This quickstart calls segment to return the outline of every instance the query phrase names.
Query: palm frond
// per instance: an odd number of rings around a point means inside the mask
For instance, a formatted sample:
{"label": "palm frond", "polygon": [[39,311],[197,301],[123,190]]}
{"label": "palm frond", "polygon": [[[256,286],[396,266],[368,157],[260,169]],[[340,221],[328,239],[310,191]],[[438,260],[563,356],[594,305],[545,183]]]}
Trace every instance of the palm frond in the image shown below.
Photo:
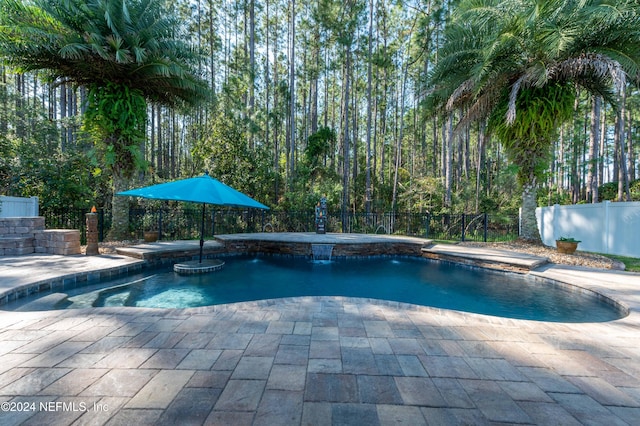
{"label": "palm frond", "polygon": [[17,0],[0,0],[0,51],[7,62],[27,70],[47,69],[51,75],[65,77],[78,84],[107,83],[127,84],[132,88],[141,91],[147,99],[172,103],[174,96],[188,102],[206,98],[208,90],[206,82],[199,77],[196,71],[200,53],[187,42],[175,38],[181,33],[180,24],[175,17],[165,14],[165,0],[33,0],[27,3]]}
{"label": "palm frond", "polygon": [[453,109],[456,104],[462,99],[467,98],[471,95],[473,90],[475,86],[475,81],[472,79],[468,79],[455,89],[447,101],[446,105],[446,109],[449,110]]}
{"label": "palm frond", "polygon": [[608,57],[600,54],[582,54],[575,57],[569,58],[558,63],[549,70],[550,79],[565,81],[575,81],[584,78],[596,78],[602,80],[609,78],[618,92],[624,88],[626,84],[626,74],[619,62],[612,60]]}

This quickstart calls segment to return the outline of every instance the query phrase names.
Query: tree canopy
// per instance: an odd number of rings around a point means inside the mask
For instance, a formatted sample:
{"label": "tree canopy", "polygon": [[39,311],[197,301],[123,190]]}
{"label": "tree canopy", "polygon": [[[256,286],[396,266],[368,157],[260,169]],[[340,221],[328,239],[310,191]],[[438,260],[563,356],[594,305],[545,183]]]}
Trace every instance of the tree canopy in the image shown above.
{"label": "tree canopy", "polygon": [[[142,0],[88,1],[0,0],[0,189],[10,195],[38,195],[46,206],[95,205],[124,219],[130,199],[111,196],[120,189],[199,175],[207,169],[275,210],[312,211],[320,196],[327,195],[330,210],[346,213],[432,214],[488,212],[514,216],[525,202],[525,223],[539,205],[635,199],[634,183],[640,176],[640,92],[638,88],[638,0],[349,0],[292,1],[288,0]],[[77,164],[81,179],[61,173],[59,179],[47,180],[41,170],[52,170],[56,164]],[[536,237],[534,228],[525,225],[525,235]],[[396,232],[392,219],[388,231]]]}
{"label": "tree canopy", "polygon": [[[207,85],[197,74],[196,67],[199,56],[196,49],[186,42],[186,33],[174,15],[165,13],[166,2],[162,0],[83,1],[75,0],[2,0],[0,16],[0,51],[5,62],[24,72],[42,70],[50,81],[70,83],[88,88],[85,128],[95,140],[103,157],[103,164],[112,171],[114,193],[126,189],[134,170],[142,168],[139,146],[143,143],[146,131],[146,101],[177,107],[181,103],[194,104],[206,97]],[[128,230],[128,213],[124,202],[113,197],[114,238],[126,237]]]}
{"label": "tree canopy", "polygon": [[619,1],[597,0],[576,2],[563,0],[464,0],[447,29],[441,58],[433,71],[431,79],[435,88],[434,97],[448,111],[462,109],[462,122],[485,120],[504,146],[511,160],[519,167],[518,176],[524,188],[523,207],[523,237],[539,241],[535,217],[535,190],[549,163],[549,152],[563,122],[571,118],[579,87],[596,96],[602,97],[615,107],[619,107],[619,95],[625,88],[627,75],[637,80],[640,67],[640,18],[635,1]]}
{"label": "tree canopy", "polygon": [[44,70],[51,81],[62,80],[80,85],[104,87],[113,84],[139,91],[149,101],[174,106],[180,102],[195,103],[202,99],[207,90],[206,82],[200,78],[196,71],[200,56],[197,47],[188,42],[189,37],[185,27],[180,24],[178,17],[167,12],[168,3],[163,0],[127,0],[105,1],[55,0],[2,0],[0,50],[6,63],[24,71]]}

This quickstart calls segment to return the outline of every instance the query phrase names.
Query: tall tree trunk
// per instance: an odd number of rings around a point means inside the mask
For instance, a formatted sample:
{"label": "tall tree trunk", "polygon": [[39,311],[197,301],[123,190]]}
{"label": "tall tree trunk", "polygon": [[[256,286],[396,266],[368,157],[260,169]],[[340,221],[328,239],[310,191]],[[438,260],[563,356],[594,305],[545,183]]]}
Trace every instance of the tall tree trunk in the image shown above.
{"label": "tall tree trunk", "polygon": [[[352,164],[351,168],[352,174],[351,181],[355,187],[355,183],[357,182],[357,176],[359,172],[358,151],[358,142],[359,126],[358,128],[359,118],[357,104],[357,97],[358,93],[357,88],[354,84],[352,91],[351,101],[352,103],[351,111],[352,111],[351,117],[352,127],[351,132],[352,138],[351,136]],[[357,194],[356,193],[351,201],[354,206],[357,199]],[[355,194],[355,188],[354,189]]]}
{"label": "tall tree trunk", "polygon": [[216,91],[216,53],[214,31],[214,7],[213,0],[208,0],[209,10],[209,47],[210,53],[209,62],[210,74],[211,72],[210,79],[212,92],[212,96],[215,97]]}
{"label": "tall tree trunk", "polygon": [[598,149],[600,141],[599,127],[600,123],[601,101],[601,96],[594,96],[593,98],[591,111],[590,122],[589,166],[587,178],[587,203],[598,203],[598,190],[597,171],[599,152],[598,154]]}
{"label": "tall tree trunk", "polygon": [[289,81],[290,97],[289,144],[291,157],[289,161],[289,166],[290,168],[289,173],[290,179],[293,179],[295,168],[295,152],[296,148],[295,119],[296,110],[295,105],[295,38],[296,34],[295,19],[295,0],[292,0],[290,5],[291,9],[291,19],[290,50],[290,70]]}
{"label": "tall tree trunk", "polygon": [[[276,202],[279,200],[280,186],[279,188],[280,178],[280,167],[279,169],[280,148],[279,144],[280,140],[280,121],[278,113],[279,111],[279,91],[277,86],[279,79],[277,53],[278,26],[274,24],[274,30],[275,34],[273,46],[273,64],[274,98],[273,102],[274,120],[273,132],[274,148],[274,172],[275,176],[274,187],[274,198]],[[278,23],[278,9],[276,6],[275,13],[275,22]]]}
{"label": "tall tree trunk", "polygon": [[[309,126],[311,134],[318,132],[318,80],[317,76],[314,76],[309,83]],[[317,70],[318,65],[317,62],[314,66]],[[312,60],[317,61],[317,58]]]}
{"label": "tall tree trunk", "polygon": [[471,169],[471,153],[470,142],[471,136],[470,131],[470,127],[468,124],[465,126],[464,139],[464,166],[463,171],[466,182],[468,183],[470,179]]}
{"label": "tall tree trunk", "polygon": [[316,133],[318,130],[318,88],[320,72],[320,52],[321,42],[320,25],[316,21],[313,31],[312,52],[311,65],[313,72],[312,72],[309,91],[310,91],[310,118],[309,116],[311,133]]}
{"label": "tall tree trunk", "polygon": [[[382,90],[380,96],[381,100],[380,113],[380,118],[381,122],[380,127],[380,155],[379,178],[381,186],[385,184],[385,161],[387,133],[387,114],[389,98],[389,67],[385,64],[381,65],[382,75]],[[377,29],[382,31],[381,37],[383,41],[382,50],[382,54],[385,55],[388,53],[388,41],[389,34],[387,16],[386,12],[382,12],[382,27]],[[379,4],[379,8],[384,11],[385,7],[383,0]]]}
{"label": "tall tree trunk", "polygon": [[453,145],[453,112],[449,111],[447,115],[447,118],[443,135],[444,160],[443,162],[445,181],[444,206],[446,210],[452,208],[452,188],[453,178],[452,174],[453,164],[453,157],[452,153]]}
{"label": "tall tree trunk", "polygon": [[628,178],[625,155],[625,126],[626,96],[626,91],[623,87],[621,91],[620,109],[617,111],[615,120],[614,141],[616,148],[618,168],[617,167],[618,187],[618,201],[629,201],[630,199]]}
{"label": "tall tree trunk", "polygon": [[559,143],[557,137],[553,142],[551,154],[550,169],[548,176],[547,183],[547,204],[549,207],[552,203],[553,189],[557,184],[557,175],[558,161],[557,156]]}
{"label": "tall tree trunk", "polygon": [[570,179],[572,199],[572,204],[577,204],[580,200],[580,180],[578,172],[578,160],[579,162],[578,147],[580,138],[578,132],[579,127],[577,124],[579,102],[579,98],[577,95],[574,102],[574,117],[572,129],[571,148],[572,152],[571,163],[571,175]]}
{"label": "tall tree trunk", "polygon": [[253,129],[255,120],[255,79],[256,75],[255,58],[255,0],[250,0],[249,9],[249,87],[249,117],[248,124],[249,130],[248,135],[249,145],[249,149],[253,150],[255,143],[255,133]]}
{"label": "tall tree trunk", "polygon": [[16,136],[19,140],[23,139],[25,133],[24,130],[24,111],[23,106],[24,86],[23,88],[24,75],[19,73],[15,75],[15,86],[16,90],[15,103],[15,110],[16,114],[15,118],[16,122],[16,131],[15,129]]}
{"label": "tall tree trunk", "polygon": [[372,103],[372,62],[373,38],[374,4],[373,0],[369,0],[369,17],[368,40],[367,73],[367,87],[366,91],[367,101],[366,143],[365,172],[365,212],[368,216],[371,211],[371,134],[372,112],[373,108]]}
{"label": "tall tree trunk", "polygon": [[[265,96],[265,119],[264,124],[265,130],[264,134],[265,140],[265,146],[268,149],[270,141],[269,137],[270,135],[270,87],[269,68],[270,64],[269,59],[270,38],[269,29],[270,29],[269,22],[270,17],[269,10],[269,6],[270,0],[266,0],[265,8],[266,6],[265,27],[265,63],[264,74]],[[273,201],[277,203],[277,198]]]}
{"label": "tall tree trunk", "polygon": [[475,208],[475,213],[479,212],[479,202],[480,194],[483,192],[481,188],[482,184],[482,171],[485,165],[486,146],[485,141],[485,122],[481,121],[479,124],[478,135],[478,153],[476,167],[476,185]]}
{"label": "tall tree trunk", "polygon": [[178,136],[177,123],[177,119],[175,111],[172,108],[170,114],[172,125],[170,152],[169,162],[170,166],[170,177],[174,180],[177,176],[176,172],[177,142]]}
{"label": "tall tree trunk", "polygon": [[376,67],[375,78],[375,84],[372,95],[374,104],[373,109],[373,135],[372,146],[370,154],[373,158],[371,166],[371,180],[372,182],[370,186],[371,191],[370,195],[371,207],[373,208],[375,205],[374,201],[376,193],[375,192],[375,187],[373,184],[373,178],[376,176],[378,164],[378,148],[377,150],[378,142],[378,133],[379,135],[378,124],[379,111],[378,109],[379,101],[378,97],[379,87],[379,67]]}
{"label": "tall tree trunk", "polygon": [[392,195],[392,211],[395,213],[397,206],[397,195],[399,180],[399,171],[402,161],[402,142],[404,130],[404,109],[405,99],[406,83],[408,76],[408,64],[405,65],[400,88],[399,123],[399,129],[397,137],[395,153],[394,175]]}
{"label": "tall tree trunk", "polygon": [[344,83],[343,108],[344,121],[343,124],[343,153],[342,182],[343,186],[342,199],[342,233],[348,232],[348,207],[350,203],[349,172],[350,159],[349,158],[350,152],[349,141],[349,114],[350,92],[350,87],[351,47],[347,44],[345,47],[345,59],[343,85]]}
{"label": "tall tree trunk", "polygon": [[[464,133],[466,133],[462,131],[457,132],[456,141],[457,139],[457,145],[455,151],[455,169],[454,181],[456,190],[460,189],[462,179],[463,171],[462,167],[464,154]],[[462,116],[462,111],[460,111],[460,116]]]}
{"label": "tall tree trunk", "polygon": [[598,163],[598,173],[597,186],[604,184],[604,159],[603,159],[606,154],[607,150],[606,122],[606,105],[601,113],[600,122],[600,147],[599,151],[601,154],[601,158]]}
{"label": "tall tree trunk", "polygon": [[628,170],[627,179],[627,186],[636,179],[635,155],[634,148],[634,144],[632,143],[633,117],[630,109],[626,109],[627,117],[626,121],[627,125],[627,140],[628,138],[627,149]]}
{"label": "tall tree trunk", "polygon": [[162,128],[162,120],[161,107],[157,105],[156,109],[156,113],[157,119],[156,118],[157,130],[157,174],[161,177],[165,177],[164,162],[164,148]]}
{"label": "tall tree trunk", "polygon": [[[7,78],[7,74],[5,65],[0,65],[0,73],[1,71],[0,80],[0,105],[1,111],[8,111],[8,99]],[[7,133],[9,121],[6,113],[2,113],[0,116],[0,133],[5,134]],[[51,104],[55,104],[55,102]]]}
{"label": "tall tree trunk", "polygon": [[127,240],[131,238],[131,235],[129,231],[129,201],[128,197],[118,196],[114,194],[128,189],[128,180],[124,175],[122,170],[118,168],[114,168],[112,175],[112,181],[113,191],[111,211],[112,213],[112,224],[108,236],[108,240],[117,241]]}
{"label": "tall tree trunk", "polygon": [[155,168],[155,157],[156,141],[155,110],[155,106],[151,105],[149,114],[151,119],[150,126],[150,146],[148,156],[145,157],[149,162],[152,168]]}
{"label": "tall tree trunk", "polygon": [[566,126],[562,125],[560,130],[559,143],[559,153],[557,173],[557,194],[560,195],[564,192],[565,184],[565,175],[564,171],[565,157],[565,127]]}
{"label": "tall tree trunk", "polygon": [[523,185],[522,200],[520,237],[526,240],[536,242],[541,242],[541,239],[535,213],[537,205],[537,185],[535,178]]}
{"label": "tall tree trunk", "polygon": [[329,85],[330,77],[329,62],[330,64],[329,55],[330,49],[326,46],[324,56],[324,68],[326,71],[324,79],[324,115],[323,122],[324,127],[328,127],[329,119],[329,110],[330,112],[329,103]]}
{"label": "tall tree trunk", "polygon": [[439,128],[437,115],[434,114],[432,121],[432,176],[437,177],[441,176],[438,166],[438,159],[439,155],[438,154],[439,150],[438,137],[439,132],[438,131]]}
{"label": "tall tree trunk", "polygon": [[387,69],[383,67],[383,86],[381,95],[382,99],[380,110],[380,121],[381,119],[380,128],[381,139],[380,146],[380,163],[379,170],[380,174],[379,176],[380,184],[384,185],[386,181],[385,176],[386,147],[387,133],[387,111],[389,98],[388,93]]}
{"label": "tall tree trunk", "polygon": [[66,85],[67,84],[63,83],[59,85],[60,89],[59,93],[60,99],[60,108],[59,106],[62,131],[61,132],[61,142],[60,147],[62,152],[65,152],[67,149],[67,137],[68,135],[66,131],[66,120],[68,108],[67,105],[67,94]]}
{"label": "tall tree trunk", "polygon": [[[67,89],[68,95],[68,112],[67,116],[72,119],[77,115],[77,97],[75,91],[70,84]],[[74,129],[73,120],[69,120],[69,123],[67,127],[67,140],[72,147],[75,143],[75,133]]]}
{"label": "tall tree trunk", "polygon": [[[302,98],[298,101],[301,103],[299,109],[302,113],[300,125],[300,138],[303,144],[308,140],[309,133],[308,122],[308,115],[309,111],[308,100],[308,92],[304,86],[308,81],[303,77],[302,81],[297,81],[298,89],[300,92],[299,96]],[[307,49],[303,47],[301,70],[302,69],[304,73],[308,68]],[[295,159],[294,164],[297,160],[297,152],[294,157]],[[302,43],[305,47],[304,37]],[[302,149],[304,149],[303,145]]]}

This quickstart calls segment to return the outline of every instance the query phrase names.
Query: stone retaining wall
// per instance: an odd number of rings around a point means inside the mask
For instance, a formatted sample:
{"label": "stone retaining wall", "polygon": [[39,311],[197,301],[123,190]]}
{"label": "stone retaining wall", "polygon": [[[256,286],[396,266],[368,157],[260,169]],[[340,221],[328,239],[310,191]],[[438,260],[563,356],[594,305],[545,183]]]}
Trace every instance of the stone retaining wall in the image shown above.
{"label": "stone retaining wall", "polygon": [[80,241],[80,230],[54,229],[46,230],[36,236],[35,240],[34,249],[35,253],[43,253],[63,255],[81,254]]}
{"label": "stone retaining wall", "polygon": [[10,238],[27,237],[34,238],[34,232],[45,230],[45,222],[44,217],[13,217],[11,218],[0,218],[0,237],[2,238],[6,237]]}
{"label": "stone retaining wall", "polygon": [[80,230],[57,229],[45,230],[45,221],[43,217],[21,217],[19,218],[0,218],[0,256],[24,255],[34,253],[42,253],[63,255],[80,254]]}
{"label": "stone retaining wall", "polygon": [[[421,250],[424,244],[424,241],[408,242],[390,241],[388,242],[337,243],[333,243],[332,257],[371,256],[377,256],[390,254],[408,256],[422,256]],[[256,253],[301,256],[312,256],[312,247],[313,243],[302,242],[271,241],[242,239],[243,240],[225,241],[226,247],[226,251],[231,254],[247,253],[252,254]]]}

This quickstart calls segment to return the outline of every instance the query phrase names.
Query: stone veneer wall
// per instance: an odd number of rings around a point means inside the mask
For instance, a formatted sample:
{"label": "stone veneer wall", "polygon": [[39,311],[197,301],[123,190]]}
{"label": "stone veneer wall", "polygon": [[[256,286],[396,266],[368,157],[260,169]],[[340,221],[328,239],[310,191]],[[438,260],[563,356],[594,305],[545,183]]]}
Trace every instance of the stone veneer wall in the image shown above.
{"label": "stone veneer wall", "polygon": [[45,230],[45,221],[43,217],[20,217],[16,218],[0,218],[0,255],[21,255],[35,253],[42,253],[63,255],[80,254],[80,230],[75,230],[59,229]]}
{"label": "stone veneer wall", "polygon": [[[332,257],[369,256],[381,256],[390,254],[404,256],[422,256],[423,241],[407,242],[391,241],[387,242],[355,243],[333,243]],[[312,243],[302,242],[288,242],[256,240],[244,240],[226,241],[226,251],[231,254],[248,253],[256,253],[301,256],[312,256]]]}

